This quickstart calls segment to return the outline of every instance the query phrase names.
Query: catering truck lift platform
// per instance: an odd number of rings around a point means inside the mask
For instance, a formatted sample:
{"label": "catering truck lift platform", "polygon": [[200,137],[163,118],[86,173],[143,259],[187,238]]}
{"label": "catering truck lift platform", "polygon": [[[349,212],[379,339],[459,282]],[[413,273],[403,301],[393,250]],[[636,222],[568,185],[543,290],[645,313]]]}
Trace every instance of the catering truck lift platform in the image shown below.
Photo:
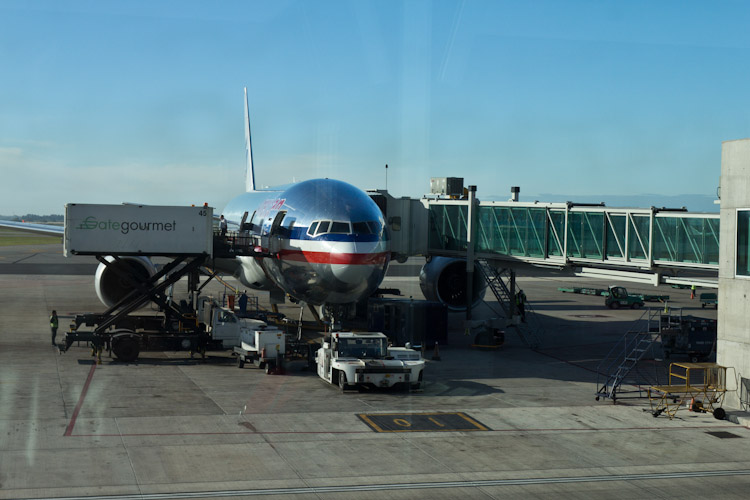
{"label": "catering truck lift platform", "polygon": [[[232,343],[239,338],[239,332],[230,328],[229,315],[234,316],[230,310],[217,311],[207,317],[197,311],[197,296],[210,279],[199,286],[201,268],[215,257],[257,254],[249,243],[243,246],[237,237],[227,246],[225,237],[216,237],[213,230],[213,209],[206,206],[196,207],[67,204],[66,208],[64,250],[65,255],[94,255],[101,264],[97,273],[97,291],[102,301],[112,303],[104,313],[77,314],[60,349],[64,353],[76,342],[89,342],[98,358],[105,348],[123,362],[135,361],[142,350],[183,350],[204,354],[207,349],[225,347],[224,342]],[[168,293],[169,288],[187,275],[188,289],[191,300],[175,304]],[[150,301],[157,304],[160,312],[148,315],[131,314]],[[158,269],[149,260],[155,255],[174,259]]]}

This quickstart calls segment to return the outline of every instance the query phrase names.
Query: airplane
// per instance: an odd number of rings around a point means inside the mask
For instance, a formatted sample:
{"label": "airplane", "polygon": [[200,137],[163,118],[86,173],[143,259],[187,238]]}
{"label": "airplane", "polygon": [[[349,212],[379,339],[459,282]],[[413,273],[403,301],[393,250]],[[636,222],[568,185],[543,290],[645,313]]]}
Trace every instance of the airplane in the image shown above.
{"label": "airplane", "polygon": [[[372,295],[382,282],[392,257],[389,247],[389,234],[383,212],[367,193],[348,183],[332,179],[313,179],[275,188],[256,189],[247,92],[246,87],[244,107],[246,154],[245,192],[232,199],[221,213],[226,219],[228,228],[249,236],[260,244],[256,247],[263,256],[237,256],[233,258],[214,259],[215,270],[233,275],[246,287],[270,292],[277,297],[289,296],[293,301],[320,307],[323,313],[336,311],[336,315],[347,315],[349,306]],[[113,266],[127,266],[131,272],[146,278],[154,275],[158,270],[147,256],[130,256],[117,259],[107,257],[108,265],[100,264],[95,275],[95,288],[100,301],[109,307],[131,291],[131,286],[119,278]],[[460,296],[462,279],[445,279],[459,269],[461,260],[438,258],[427,261],[420,275],[421,286],[427,296],[433,296],[444,302],[443,297]],[[0,227],[8,227],[46,234],[62,236],[65,228],[0,220]],[[453,299],[450,309],[460,309]],[[441,294],[437,289],[441,287],[447,289]]]}

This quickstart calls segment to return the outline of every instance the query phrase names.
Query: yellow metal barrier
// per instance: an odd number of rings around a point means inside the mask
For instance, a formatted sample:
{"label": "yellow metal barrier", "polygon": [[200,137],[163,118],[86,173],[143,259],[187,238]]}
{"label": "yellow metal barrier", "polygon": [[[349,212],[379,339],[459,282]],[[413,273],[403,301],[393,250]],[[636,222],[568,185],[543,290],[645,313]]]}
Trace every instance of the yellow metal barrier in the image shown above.
{"label": "yellow metal barrier", "polygon": [[671,363],[669,370],[669,385],[652,386],[647,390],[652,413],[655,418],[664,413],[672,420],[679,408],[688,407],[691,411],[712,412],[717,419],[723,419],[726,413],[721,407],[727,390],[726,367],[714,363]]}

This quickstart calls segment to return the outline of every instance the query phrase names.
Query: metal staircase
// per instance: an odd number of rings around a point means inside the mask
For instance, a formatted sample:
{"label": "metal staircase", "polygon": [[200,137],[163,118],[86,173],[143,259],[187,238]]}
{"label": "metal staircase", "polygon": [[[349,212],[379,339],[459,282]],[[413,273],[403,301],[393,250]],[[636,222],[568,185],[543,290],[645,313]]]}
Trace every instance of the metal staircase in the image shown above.
{"label": "metal staircase", "polygon": [[[634,323],[638,326],[643,324],[646,319],[646,328],[637,328],[626,333],[615,345],[597,367],[597,386],[596,401],[601,397],[610,398],[614,402],[622,384],[648,351],[652,350],[654,343],[660,339],[660,312],[648,310]],[[653,325],[655,316],[659,322]]]}
{"label": "metal staircase", "polygon": [[491,265],[487,260],[482,259],[475,262],[481,271],[490,289],[491,289],[499,304],[505,313],[507,318],[511,318],[514,306],[510,290],[503,280],[503,275],[507,274],[510,280],[509,269],[497,269]]}
{"label": "metal staircase", "polygon": [[506,316],[511,322],[510,326],[514,327],[524,345],[534,350],[541,346],[543,335],[543,330],[536,315],[527,301],[525,305],[525,322],[514,322],[515,303],[511,289],[504,280],[512,281],[514,278],[509,268],[497,269],[486,260],[480,258],[476,263],[481,272]]}

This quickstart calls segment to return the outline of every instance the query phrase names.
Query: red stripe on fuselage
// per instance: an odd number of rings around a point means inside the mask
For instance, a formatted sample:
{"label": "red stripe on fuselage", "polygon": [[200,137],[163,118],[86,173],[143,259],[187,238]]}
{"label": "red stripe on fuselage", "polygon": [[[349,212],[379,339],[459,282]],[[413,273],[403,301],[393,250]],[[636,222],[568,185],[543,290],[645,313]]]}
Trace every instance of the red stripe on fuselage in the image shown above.
{"label": "red stripe on fuselage", "polygon": [[390,252],[368,253],[340,253],[316,252],[297,250],[285,250],[280,251],[278,258],[285,260],[322,264],[364,265],[383,265],[390,257]]}

